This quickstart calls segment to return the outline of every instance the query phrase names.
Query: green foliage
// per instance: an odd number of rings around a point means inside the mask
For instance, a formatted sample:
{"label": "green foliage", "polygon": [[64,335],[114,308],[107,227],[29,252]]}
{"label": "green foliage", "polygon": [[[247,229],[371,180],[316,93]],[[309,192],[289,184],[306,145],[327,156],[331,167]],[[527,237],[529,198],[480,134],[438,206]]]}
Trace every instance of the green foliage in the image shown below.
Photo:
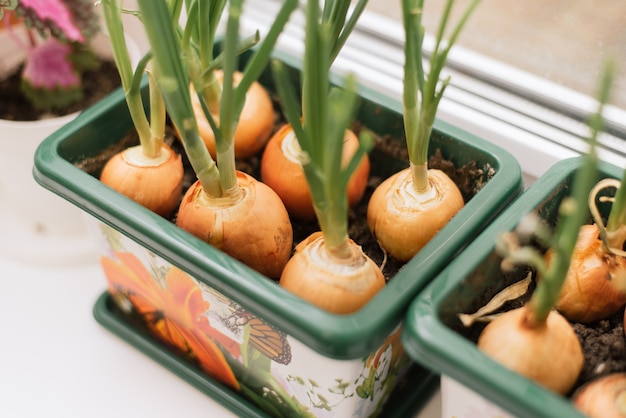
{"label": "green foliage", "polygon": [[68,57],[68,58],[76,72],[82,75],[85,71],[95,71],[100,67],[101,63],[100,59],[96,55],[87,45],[81,44],[72,44],[72,51]]}
{"label": "green foliage", "polygon": [[369,133],[362,133],[359,147],[347,165],[343,166],[341,161],[345,132],[350,126],[357,112],[358,102],[355,77],[348,75],[345,88],[330,87],[329,68],[344,41],[342,34],[349,33],[356,21],[345,22],[343,18],[335,20],[338,15],[345,17],[346,11],[339,2],[329,0],[325,3],[321,17],[317,0],[308,0],[306,7],[305,45],[302,90],[302,110],[299,105],[294,87],[289,82],[284,64],[276,59],[272,64],[273,72],[283,111],[295,134],[299,145],[308,158],[302,164],[326,247],[332,250],[343,247],[347,239],[348,200],[346,191],[349,180],[363,158],[373,147],[373,139]]}
{"label": "green foliage", "polygon": [[449,19],[454,0],[447,0],[440,20],[436,38],[435,48],[430,57],[428,71],[425,71],[423,64],[423,45],[425,30],[422,24],[422,13],[424,6],[424,0],[402,0],[403,22],[405,30],[405,49],[404,84],[403,98],[405,130],[410,162],[416,165],[425,164],[427,160],[428,145],[439,103],[450,80],[440,80],[441,73],[446,64],[449,53],[456,41],[467,21],[477,6],[480,0],[472,0],[466,8],[462,16],[453,29],[446,43],[444,38],[448,29]]}
{"label": "green foliage", "polygon": [[[219,108],[220,117],[219,128],[208,111],[210,98],[216,92],[210,92],[205,77],[211,77],[214,32],[217,20],[215,13],[222,13],[224,6],[219,4],[212,15],[207,14],[211,9],[211,1],[186,2],[186,12],[188,17],[185,28],[179,28],[176,7],[171,9],[163,2],[148,0],[138,0],[145,29],[152,48],[153,62],[159,69],[157,80],[164,98],[169,116],[178,128],[187,156],[205,192],[211,196],[218,197],[233,189],[236,184],[233,137],[248,88],[259,76],[267,64],[276,41],[291,13],[297,6],[297,0],[285,0],[270,29],[250,59],[237,86],[233,86],[231,82],[242,46],[238,32],[243,0],[230,2],[224,44],[224,53],[220,59],[223,64],[223,90],[217,93],[220,99]],[[188,87],[193,82],[200,101],[215,133],[218,156],[219,168],[208,152],[198,130]]]}
{"label": "green foliage", "polygon": [[[605,68],[601,79],[597,95],[598,101],[598,108],[589,121],[590,135],[587,139],[589,146],[583,166],[576,172],[571,189],[571,195],[563,199],[559,207],[558,217],[554,233],[550,236],[532,214],[526,216],[514,232],[502,234],[497,244],[497,250],[504,258],[504,267],[523,264],[534,266],[541,278],[529,302],[536,322],[541,323],[545,321],[556,303],[568,271],[581,226],[585,223],[589,216],[588,198],[598,173],[597,139],[603,127],[603,115],[604,107],[608,100],[614,78],[614,67],[609,63]],[[529,242],[529,238],[535,238],[544,243],[553,250],[554,254],[548,266],[540,252],[522,242]],[[523,232],[528,235],[524,237]]]}
{"label": "green foliage", "polygon": [[20,88],[25,97],[38,109],[45,111],[49,111],[62,108],[82,99],[84,95],[82,89],[76,86],[68,88],[56,87],[52,89],[44,88],[38,88],[34,87],[27,81],[22,79],[20,86]]}

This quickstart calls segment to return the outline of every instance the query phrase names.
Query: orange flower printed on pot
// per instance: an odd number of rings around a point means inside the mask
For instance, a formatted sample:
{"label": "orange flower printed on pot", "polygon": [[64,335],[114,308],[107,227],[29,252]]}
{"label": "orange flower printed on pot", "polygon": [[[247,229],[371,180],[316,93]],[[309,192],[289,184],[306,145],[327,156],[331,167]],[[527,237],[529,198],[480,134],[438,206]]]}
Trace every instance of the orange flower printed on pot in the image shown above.
{"label": "orange flower printed on pot", "polygon": [[366,367],[373,367],[375,370],[379,367],[381,356],[386,352],[388,347],[391,347],[391,353],[390,364],[393,366],[396,362],[402,355],[404,352],[404,348],[401,342],[401,328],[398,328],[395,332],[388,336],[379,349],[368,357],[365,363]]}
{"label": "orange flower printed on pot", "polygon": [[153,277],[139,259],[130,252],[115,252],[115,258],[101,257],[101,263],[109,284],[109,291],[113,296],[122,295],[130,301],[137,312],[144,319],[147,326],[157,337],[181,350],[197,360],[203,370],[215,378],[235,389],[239,389],[239,385],[224,355],[216,343],[220,344],[236,358],[240,356],[239,347],[237,343],[211,326],[203,314],[209,309],[209,303],[203,298],[201,289],[185,272],[175,267],[169,268],[163,280]]}

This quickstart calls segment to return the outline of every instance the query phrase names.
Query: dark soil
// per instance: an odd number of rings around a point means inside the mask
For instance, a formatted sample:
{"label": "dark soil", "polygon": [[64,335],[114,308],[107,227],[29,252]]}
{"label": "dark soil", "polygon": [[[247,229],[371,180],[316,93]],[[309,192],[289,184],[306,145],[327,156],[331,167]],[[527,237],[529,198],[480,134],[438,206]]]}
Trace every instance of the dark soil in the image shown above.
{"label": "dark soil", "polygon": [[626,372],[626,344],[623,325],[624,313],[625,312],[621,311],[610,318],[587,325],[576,323],[572,324],[576,333],[581,341],[585,358],[584,366],[575,389],[579,387],[583,384],[601,376],[617,372]]}
{"label": "dark soil", "polygon": [[32,121],[46,118],[62,116],[83,110],[97,102],[120,85],[120,78],[115,64],[111,61],[103,61],[97,70],[84,72],[82,80],[83,88],[83,99],[62,109],[58,109],[48,112],[37,109],[23,96],[20,90],[20,84],[22,67],[19,68],[7,78],[0,81],[0,119],[16,121]]}
{"label": "dark soil", "polygon": [[[570,396],[583,385],[596,378],[616,372],[626,372],[626,342],[623,323],[624,317],[624,311],[622,310],[609,318],[592,323],[586,324],[571,322],[573,328],[580,341],[584,355],[584,365],[577,382],[569,395]],[[500,311],[506,311],[520,307],[528,300],[534,289],[532,284],[527,294],[519,299],[507,303]],[[481,331],[487,325],[483,323],[472,326],[470,330],[465,333],[473,342],[477,341]],[[484,305],[493,295],[485,295],[483,300],[478,301],[477,307]]]}

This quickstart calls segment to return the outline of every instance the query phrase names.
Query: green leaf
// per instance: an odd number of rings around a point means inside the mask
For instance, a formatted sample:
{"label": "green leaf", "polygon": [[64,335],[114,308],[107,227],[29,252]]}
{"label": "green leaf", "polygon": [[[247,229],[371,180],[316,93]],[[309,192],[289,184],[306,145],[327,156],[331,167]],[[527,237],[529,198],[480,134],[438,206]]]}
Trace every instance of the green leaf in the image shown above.
{"label": "green leaf", "polygon": [[55,109],[60,109],[80,100],[83,98],[83,92],[80,84],[67,86],[63,86],[57,85],[53,88],[43,87],[37,87],[32,85],[27,78],[22,78],[20,86],[21,91],[35,107],[41,110],[48,111]]}
{"label": "green leaf", "polygon": [[472,0],[455,26],[447,44],[444,39],[450,18],[454,0],[447,0],[442,14],[436,34],[435,47],[430,57],[429,69],[427,75],[423,69],[423,51],[424,29],[421,24],[422,12],[424,0],[402,0],[403,23],[405,31],[405,52],[403,103],[403,112],[405,128],[405,134],[410,162],[415,165],[427,164],[429,140],[439,104],[449,80],[440,83],[440,74],[446,64],[448,54],[480,0]]}
{"label": "green leaf", "polygon": [[167,5],[163,1],[137,0],[144,19],[144,25],[152,50],[154,60],[159,72],[158,83],[164,98],[169,115],[179,130],[186,153],[196,175],[200,181],[205,192],[213,196],[220,196],[222,192],[219,179],[219,172],[202,139],[199,134],[196,121],[191,102],[191,98],[189,90],[190,81],[187,69],[183,62],[179,35],[175,30]]}
{"label": "green leaf", "polygon": [[300,105],[297,99],[293,85],[290,84],[284,64],[277,59],[272,62],[272,72],[278,93],[281,98],[281,106],[286,117],[290,124],[304,151],[308,152],[309,147],[307,145],[312,141],[308,137],[308,131],[304,130],[301,120],[301,116]]}

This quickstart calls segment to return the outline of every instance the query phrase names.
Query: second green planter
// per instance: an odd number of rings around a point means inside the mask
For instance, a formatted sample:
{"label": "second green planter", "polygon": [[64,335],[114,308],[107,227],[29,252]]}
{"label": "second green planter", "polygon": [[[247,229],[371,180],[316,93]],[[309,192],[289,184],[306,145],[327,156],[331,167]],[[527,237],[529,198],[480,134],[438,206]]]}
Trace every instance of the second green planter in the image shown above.
{"label": "second green planter", "polygon": [[[496,238],[504,232],[512,231],[527,214],[534,212],[551,227],[555,225],[561,201],[570,194],[574,174],[583,161],[581,157],[558,162],[541,177],[494,221],[481,235],[445,268],[419,295],[410,306],[402,337],[404,345],[410,356],[430,369],[442,374],[442,417],[582,417],[567,397],[556,394],[498,364],[478,349],[475,341],[484,324],[478,323],[466,328],[461,322],[457,314],[475,312],[487,301],[507,286],[524,278],[526,271],[521,269],[515,274],[503,274],[500,263],[503,259],[495,253]],[[600,163],[600,177],[621,178],[622,169],[606,163]],[[609,203],[599,203],[599,209],[603,216],[608,215]]]}

